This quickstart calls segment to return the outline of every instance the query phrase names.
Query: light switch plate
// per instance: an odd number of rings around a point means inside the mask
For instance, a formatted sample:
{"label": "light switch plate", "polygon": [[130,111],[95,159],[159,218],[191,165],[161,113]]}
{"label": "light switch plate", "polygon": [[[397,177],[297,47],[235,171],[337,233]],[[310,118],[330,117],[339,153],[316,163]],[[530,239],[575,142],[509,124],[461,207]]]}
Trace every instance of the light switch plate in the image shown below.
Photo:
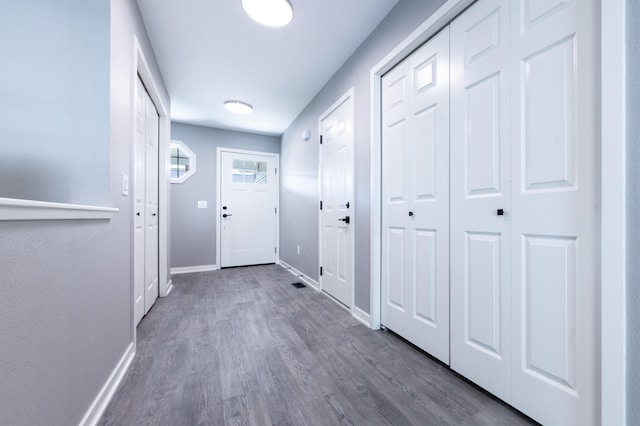
{"label": "light switch plate", "polygon": [[199,209],[203,209],[207,208],[207,201],[200,201],[202,200],[198,201],[198,207]]}
{"label": "light switch plate", "polygon": [[124,197],[129,195],[129,178],[127,174],[123,173],[122,172],[121,179],[121,193]]}

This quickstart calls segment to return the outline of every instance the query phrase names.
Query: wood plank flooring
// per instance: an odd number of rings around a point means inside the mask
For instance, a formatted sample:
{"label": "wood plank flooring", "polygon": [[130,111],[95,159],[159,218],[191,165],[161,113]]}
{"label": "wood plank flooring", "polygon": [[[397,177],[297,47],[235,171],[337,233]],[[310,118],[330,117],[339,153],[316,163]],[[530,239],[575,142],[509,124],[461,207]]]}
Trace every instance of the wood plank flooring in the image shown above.
{"label": "wood plank flooring", "polygon": [[450,370],[388,332],[371,330],[354,319],[334,301],[310,288],[297,289],[291,285],[297,278],[276,264],[174,276],[174,289],[168,298],[159,299],[138,327],[136,358],[99,424],[104,425],[473,425],[526,425],[535,423],[478,388],[458,377]]}

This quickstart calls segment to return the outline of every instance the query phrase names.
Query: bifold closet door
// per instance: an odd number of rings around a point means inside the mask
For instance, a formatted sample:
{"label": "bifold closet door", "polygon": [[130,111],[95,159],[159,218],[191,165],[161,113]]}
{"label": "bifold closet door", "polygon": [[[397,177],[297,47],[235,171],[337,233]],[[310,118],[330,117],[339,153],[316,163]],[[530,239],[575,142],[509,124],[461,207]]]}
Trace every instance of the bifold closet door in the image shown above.
{"label": "bifold closet door", "polygon": [[450,24],[451,38],[451,367],[507,402],[511,402],[511,364],[512,360],[511,315],[511,211],[510,180],[509,93],[510,89],[508,36],[509,30],[509,0],[481,0]]}
{"label": "bifold closet door", "polygon": [[382,325],[392,330],[447,364],[449,362],[449,43],[449,32],[446,28],[382,78],[382,200],[382,284],[381,319]]}
{"label": "bifold closet door", "polygon": [[597,425],[599,416],[597,297],[599,270],[597,237],[598,233],[599,172],[596,156],[598,149],[598,22],[596,1],[528,0],[480,0],[451,24],[451,367],[545,425]]}
{"label": "bifold closet door", "polygon": [[513,405],[542,423],[549,425],[590,425],[599,423],[599,396],[598,295],[599,285],[598,214],[600,172],[598,167],[599,115],[597,100],[599,96],[599,1],[526,0],[514,2],[511,18],[512,127],[513,281]]}

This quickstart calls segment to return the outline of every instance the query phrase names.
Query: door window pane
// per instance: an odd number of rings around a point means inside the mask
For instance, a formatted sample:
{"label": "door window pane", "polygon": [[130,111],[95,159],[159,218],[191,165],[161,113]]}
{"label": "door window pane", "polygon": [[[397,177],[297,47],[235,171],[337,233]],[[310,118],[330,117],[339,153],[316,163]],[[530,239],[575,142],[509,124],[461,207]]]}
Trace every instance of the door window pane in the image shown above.
{"label": "door window pane", "polygon": [[240,160],[236,159],[233,160],[232,175],[232,183],[239,183],[262,184],[267,184],[267,175],[266,171],[267,167],[266,162],[259,162],[247,160]]}

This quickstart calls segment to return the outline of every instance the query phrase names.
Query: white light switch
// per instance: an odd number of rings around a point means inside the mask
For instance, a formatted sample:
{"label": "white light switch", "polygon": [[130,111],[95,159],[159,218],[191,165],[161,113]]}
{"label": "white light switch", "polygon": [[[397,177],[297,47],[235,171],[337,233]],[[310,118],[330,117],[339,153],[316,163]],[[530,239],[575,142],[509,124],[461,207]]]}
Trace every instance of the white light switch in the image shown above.
{"label": "white light switch", "polygon": [[203,209],[207,208],[207,201],[198,201],[198,207],[199,209]]}
{"label": "white light switch", "polygon": [[122,172],[121,179],[121,194],[124,196],[128,196],[129,192],[129,178],[127,174],[123,173]]}

